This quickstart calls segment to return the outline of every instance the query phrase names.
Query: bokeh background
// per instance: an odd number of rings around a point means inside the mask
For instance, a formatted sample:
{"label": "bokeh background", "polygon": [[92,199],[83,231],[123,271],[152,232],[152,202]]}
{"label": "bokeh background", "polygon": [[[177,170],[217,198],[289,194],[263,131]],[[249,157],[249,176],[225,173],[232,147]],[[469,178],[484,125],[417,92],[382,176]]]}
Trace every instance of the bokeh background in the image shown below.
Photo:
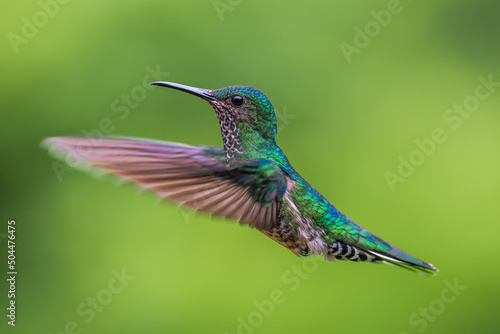
{"label": "bokeh background", "polygon": [[[481,87],[480,77],[500,83],[500,3],[496,1],[286,1],[86,1],[24,1],[4,3],[1,14],[0,93],[1,154],[1,284],[1,333],[335,333],[498,333],[499,289],[498,285],[500,172],[500,86]],[[269,97],[278,112],[279,131],[278,142],[298,171],[348,216],[383,238],[440,268],[438,276],[429,279],[389,265],[302,260],[256,231],[155,201],[155,197],[74,171],[54,169],[53,160],[39,145],[44,137],[103,132],[195,144],[222,145],[215,114],[206,103],[185,93],[142,85],[155,80],[167,80],[205,88],[217,88],[237,84],[258,87]],[[17,327],[7,326],[6,233],[8,218],[17,221]],[[442,129],[446,139],[423,157],[415,141],[428,141],[434,129]],[[412,156],[418,165],[402,171],[406,176],[389,186],[387,172],[397,174],[402,160]],[[464,116],[447,109],[467,103]],[[477,91],[490,94],[480,100],[474,97]],[[123,282],[113,279],[124,271]]]}

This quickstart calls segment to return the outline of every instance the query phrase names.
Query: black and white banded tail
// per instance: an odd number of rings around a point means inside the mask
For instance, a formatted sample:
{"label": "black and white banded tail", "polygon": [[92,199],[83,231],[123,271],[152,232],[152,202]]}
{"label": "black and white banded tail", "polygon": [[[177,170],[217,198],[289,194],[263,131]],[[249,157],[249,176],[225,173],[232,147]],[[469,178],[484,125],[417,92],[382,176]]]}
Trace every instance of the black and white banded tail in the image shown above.
{"label": "black and white banded tail", "polygon": [[336,242],[328,246],[328,250],[326,256],[327,260],[332,260],[336,259],[341,260],[346,260],[360,262],[374,262],[381,261],[381,259],[365,251],[350,245],[340,242]]}

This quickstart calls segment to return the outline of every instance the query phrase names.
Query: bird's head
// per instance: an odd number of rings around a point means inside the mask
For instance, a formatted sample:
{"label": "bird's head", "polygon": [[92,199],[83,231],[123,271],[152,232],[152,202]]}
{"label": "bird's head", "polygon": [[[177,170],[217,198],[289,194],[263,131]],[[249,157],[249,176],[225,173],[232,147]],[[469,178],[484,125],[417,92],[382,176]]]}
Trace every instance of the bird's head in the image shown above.
{"label": "bird's head", "polygon": [[204,99],[210,103],[216,111],[219,121],[225,142],[228,135],[235,131],[258,134],[263,140],[273,141],[277,133],[276,119],[273,107],[268,99],[263,93],[253,87],[233,86],[214,90],[197,88],[169,82],[154,82],[151,84],[171,88],[183,91],[194,95]]}
{"label": "bird's head", "polygon": [[169,82],[154,82],[151,84],[171,88],[183,91],[194,95],[204,99],[210,103],[215,110],[220,125],[226,157],[226,162],[228,165],[243,160],[256,158],[259,152],[267,148],[275,148],[275,137],[277,133],[276,119],[273,107],[267,97],[261,92],[255,88],[240,86],[232,86],[215,90],[197,88]]}

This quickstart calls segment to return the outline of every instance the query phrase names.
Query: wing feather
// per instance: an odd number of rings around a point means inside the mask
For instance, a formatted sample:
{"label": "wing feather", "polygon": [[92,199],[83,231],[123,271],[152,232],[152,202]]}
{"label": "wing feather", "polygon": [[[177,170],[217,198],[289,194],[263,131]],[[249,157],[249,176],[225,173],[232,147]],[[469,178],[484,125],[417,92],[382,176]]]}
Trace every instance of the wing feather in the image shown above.
{"label": "wing feather", "polygon": [[152,190],[159,195],[204,212],[208,212],[215,216],[223,216],[229,219],[237,219],[241,223],[250,225],[262,230],[270,230],[276,226],[278,212],[286,187],[282,170],[273,162],[264,159],[245,162],[239,167],[226,167],[224,151],[220,148],[196,146],[134,138],[116,137],[107,137],[92,140],[85,137],[57,137],[45,140],[43,145],[47,147],[50,153],[62,160],[66,160],[74,167],[88,169],[89,165],[112,173],[123,179],[133,182],[146,189]]}

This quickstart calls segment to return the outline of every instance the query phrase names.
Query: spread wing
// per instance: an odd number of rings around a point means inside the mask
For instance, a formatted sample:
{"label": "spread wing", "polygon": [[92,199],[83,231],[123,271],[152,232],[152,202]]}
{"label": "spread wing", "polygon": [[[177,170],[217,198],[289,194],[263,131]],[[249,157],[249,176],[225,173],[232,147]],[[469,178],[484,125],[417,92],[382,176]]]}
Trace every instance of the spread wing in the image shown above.
{"label": "spread wing", "polygon": [[87,168],[93,166],[112,173],[126,180],[131,181],[146,189],[152,190],[161,196],[215,216],[221,216],[248,224],[260,230],[272,230],[276,224],[282,198],[286,190],[286,181],[282,170],[274,162],[264,159],[247,161],[236,167],[226,167],[224,152],[222,148],[194,146],[165,142],[133,138],[115,137],[105,137],[101,139],[91,139],[84,137],[57,137],[46,139],[43,143],[52,155],[67,162],[74,167]]}

